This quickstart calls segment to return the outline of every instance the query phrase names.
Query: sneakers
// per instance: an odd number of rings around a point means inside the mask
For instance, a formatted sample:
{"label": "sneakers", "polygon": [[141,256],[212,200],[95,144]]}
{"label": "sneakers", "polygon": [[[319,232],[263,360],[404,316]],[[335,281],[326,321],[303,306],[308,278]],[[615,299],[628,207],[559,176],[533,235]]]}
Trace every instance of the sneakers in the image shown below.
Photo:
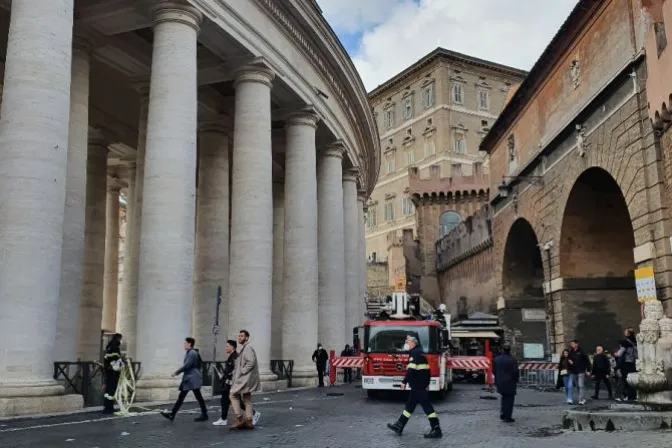
{"label": "sneakers", "polygon": [[572,405],[574,404],[573,400],[569,399],[566,401],[567,404]]}
{"label": "sneakers", "polygon": [[227,420],[225,419],[220,418],[220,419],[214,422],[213,421],[213,426],[227,426]]}
{"label": "sneakers", "polygon": [[261,413],[255,410],[254,410],[253,414],[252,423],[256,426],[261,416]]}
{"label": "sneakers", "polygon": [[208,421],[209,419],[208,415],[206,414],[201,414],[201,415],[193,420],[196,422],[201,422]]}
{"label": "sneakers", "polygon": [[166,411],[161,411],[161,415],[172,422],[173,421],[175,416],[174,415],[172,412]]}
{"label": "sneakers", "polygon": [[585,400],[580,400],[579,402],[579,406],[580,405],[582,406],[586,404],[586,400],[584,399]]}

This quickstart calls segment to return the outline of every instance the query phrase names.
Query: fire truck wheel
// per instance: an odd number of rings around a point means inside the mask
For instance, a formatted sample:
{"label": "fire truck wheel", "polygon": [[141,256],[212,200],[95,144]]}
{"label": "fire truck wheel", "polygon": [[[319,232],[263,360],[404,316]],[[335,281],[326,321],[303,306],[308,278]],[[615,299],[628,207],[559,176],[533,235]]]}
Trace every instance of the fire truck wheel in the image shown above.
{"label": "fire truck wheel", "polygon": [[374,399],[378,398],[378,391],[374,390],[367,390],[367,397],[370,399]]}

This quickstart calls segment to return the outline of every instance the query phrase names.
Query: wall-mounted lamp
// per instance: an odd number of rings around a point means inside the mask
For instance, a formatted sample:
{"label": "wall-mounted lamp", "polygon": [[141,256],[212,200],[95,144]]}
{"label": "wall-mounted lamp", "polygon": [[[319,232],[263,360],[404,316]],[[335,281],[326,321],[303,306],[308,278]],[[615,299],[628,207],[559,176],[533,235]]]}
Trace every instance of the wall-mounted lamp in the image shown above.
{"label": "wall-mounted lamp", "polygon": [[498,187],[498,192],[501,198],[507,198],[509,194],[510,188],[506,180],[509,179],[515,179],[524,181],[529,183],[533,185],[543,185],[543,176],[503,176],[500,184]]}

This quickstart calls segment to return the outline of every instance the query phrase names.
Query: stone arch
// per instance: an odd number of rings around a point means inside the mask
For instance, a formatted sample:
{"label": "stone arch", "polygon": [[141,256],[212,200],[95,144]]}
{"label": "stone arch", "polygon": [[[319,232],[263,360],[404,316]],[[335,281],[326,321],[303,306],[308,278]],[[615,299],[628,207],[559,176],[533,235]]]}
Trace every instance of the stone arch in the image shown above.
{"label": "stone arch", "polygon": [[562,280],[561,294],[564,337],[565,343],[575,338],[587,349],[592,351],[596,345],[602,344],[608,349],[614,349],[622,335],[623,327],[634,326],[639,322],[640,308],[637,299],[633,272],[635,268],[633,252],[635,245],[634,233],[628,205],[619,184],[609,172],[599,167],[592,167],[582,172],[571,188],[562,217],[559,244],[559,273]]}
{"label": "stone arch", "polygon": [[531,224],[525,218],[518,218],[513,224],[509,230],[504,249],[502,277],[502,287],[504,298],[522,298],[526,297],[543,298],[543,290],[544,274],[542,256],[536,234]]}
{"label": "stone arch", "polygon": [[449,210],[441,213],[438,224],[439,228],[439,237],[442,237],[459,225],[462,220],[461,214],[454,210]]}
{"label": "stone arch", "polygon": [[560,276],[564,278],[621,277],[631,275],[634,268],[633,250],[635,246],[634,235],[630,214],[625,199],[617,182],[607,171],[601,168],[593,167],[583,172],[576,180],[569,195],[563,215],[560,238]]}

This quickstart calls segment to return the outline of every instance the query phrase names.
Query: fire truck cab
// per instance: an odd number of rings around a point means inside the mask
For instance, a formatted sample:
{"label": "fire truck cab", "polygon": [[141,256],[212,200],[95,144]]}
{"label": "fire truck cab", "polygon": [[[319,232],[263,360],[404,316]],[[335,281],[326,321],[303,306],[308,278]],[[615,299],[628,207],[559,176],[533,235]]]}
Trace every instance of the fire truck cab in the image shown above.
{"label": "fire truck cab", "polygon": [[418,340],[425,354],[430,367],[431,379],[429,390],[443,398],[452,388],[452,371],[447,368],[447,359],[450,355],[450,317],[437,311],[428,319],[423,319],[420,312],[420,297],[410,297],[406,292],[397,292],[387,297],[387,304],[375,319],[367,321],[357,330],[355,346],[360,347],[363,360],[362,373],[362,387],[366,390],[369,397],[375,397],[379,391],[388,391],[401,390],[402,381],[405,375],[408,361],[408,354],[404,349],[406,337],[411,334]]}

